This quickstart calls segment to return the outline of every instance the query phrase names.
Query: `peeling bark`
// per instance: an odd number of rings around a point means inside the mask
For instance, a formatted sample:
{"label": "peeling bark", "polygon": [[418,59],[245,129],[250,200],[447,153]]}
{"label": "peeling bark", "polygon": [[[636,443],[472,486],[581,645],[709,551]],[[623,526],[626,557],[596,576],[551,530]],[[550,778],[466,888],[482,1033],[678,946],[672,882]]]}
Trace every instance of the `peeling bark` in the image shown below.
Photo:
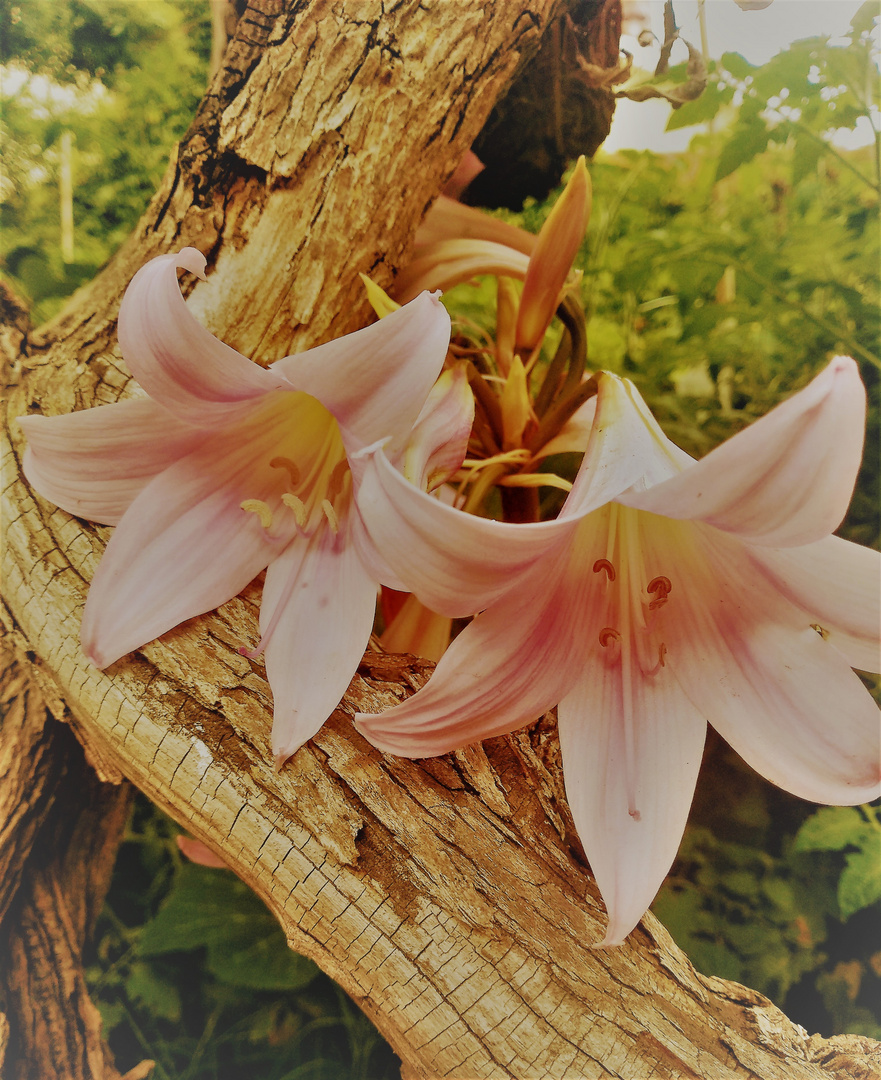
{"label": "peeling bark", "polygon": [[[554,0],[501,0],[476,6],[407,0],[385,6],[324,0],[251,0],[214,82],[142,223],[116,258],[58,319],[28,336],[3,338],[9,362],[8,426],[4,443],[4,622],[53,715],[64,717],[85,747],[101,796],[122,812],[124,775],[219,855],[267,901],[295,949],[314,959],[362,1005],[404,1061],[406,1077],[746,1078],[815,1080],[836,1075],[878,1076],[879,1048],[865,1039],[812,1040],[767,1000],[737,984],[701,977],[651,915],[616,951],[594,951],[606,917],[564,804],[554,719],[547,716],[527,731],[438,759],[415,763],[380,755],[354,731],[349,718],[396,702],[424,682],[431,664],[369,652],[340,706],[317,735],[276,775],[269,746],[271,703],[263,665],[238,654],[238,645],[257,639],[257,584],[210,615],[192,620],[100,673],[79,651],[78,630],[85,594],[110,530],[74,519],[35,496],[20,474],[22,442],[13,417],[34,410],[56,414],[126,397],[131,382],[114,341],[120,295],[136,269],[152,256],[192,243],[209,255],[209,281],[192,288],[190,307],[214,333],[260,362],[344,333],[367,320],[358,271],[386,286],[404,258],[415,225],[485,121],[490,109],[561,6]],[[39,782],[20,796],[33,802],[33,826],[16,826],[0,857],[41,898],[52,893],[30,851],[42,825]],[[99,863],[112,845],[112,828],[77,834],[69,863],[97,844]],[[7,1006],[11,1047],[29,1039],[21,1016]],[[91,902],[82,901],[71,918],[78,933]],[[47,950],[63,937],[60,913]]]}

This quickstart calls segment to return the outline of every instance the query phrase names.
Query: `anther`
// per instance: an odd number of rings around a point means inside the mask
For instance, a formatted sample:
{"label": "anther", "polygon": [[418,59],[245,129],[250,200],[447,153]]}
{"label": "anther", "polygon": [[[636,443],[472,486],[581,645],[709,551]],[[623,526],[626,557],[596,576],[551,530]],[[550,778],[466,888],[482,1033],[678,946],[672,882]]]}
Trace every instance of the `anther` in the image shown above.
{"label": "anther", "polygon": [[288,472],[290,485],[292,488],[297,486],[300,481],[300,471],[296,464],[289,458],[281,456],[277,456],[269,461],[270,467],[284,469]]}
{"label": "anther", "polygon": [[672,585],[670,579],[664,576],[657,576],[650,581],[646,588],[649,594],[657,593],[657,595],[649,604],[649,610],[655,610],[665,604],[672,589]]}
{"label": "anther", "polygon": [[292,494],[286,493],[281,496],[283,504],[293,511],[297,525],[302,529],[306,526],[307,516],[306,509],[303,502],[300,498]]}
{"label": "anther", "polygon": [[339,531],[339,522],[335,510],[328,499],[323,499],[321,506],[332,532],[336,535]]}
{"label": "anther", "polygon": [[598,559],[593,566],[593,572],[598,573],[601,571],[605,571],[610,582],[615,580],[616,576],[616,572],[612,563],[606,559]]}
{"label": "anther", "polygon": [[810,624],[811,628],[824,640],[828,640],[830,634],[829,630],[819,624],[814,623]]}
{"label": "anther", "polygon": [[599,641],[602,647],[606,648],[614,641],[619,641],[621,636],[618,631],[610,627],[604,627],[599,634]]}
{"label": "anther", "polygon": [[264,529],[269,530],[272,524],[273,518],[272,512],[269,506],[261,500],[257,499],[246,499],[240,505],[241,509],[247,512],[255,514],[259,519],[261,525]]}

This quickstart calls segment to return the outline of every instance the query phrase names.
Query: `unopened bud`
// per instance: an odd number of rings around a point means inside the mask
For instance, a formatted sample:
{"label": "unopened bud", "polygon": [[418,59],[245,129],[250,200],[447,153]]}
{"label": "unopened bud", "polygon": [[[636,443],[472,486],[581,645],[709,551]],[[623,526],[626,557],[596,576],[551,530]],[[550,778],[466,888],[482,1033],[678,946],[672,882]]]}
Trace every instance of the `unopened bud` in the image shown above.
{"label": "unopened bud", "polygon": [[583,239],[589,219],[591,200],[591,185],[583,155],[578,160],[566,187],[552,209],[538,236],[536,247],[531,257],[521,298],[516,337],[518,350],[531,350],[541,341],[558,305],[561,291],[565,283],[573,261]]}
{"label": "unopened bud", "polygon": [[498,370],[507,377],[513,359],[519,304],[518,290],[513,279],[501,275],[497,280],[496,356]]}

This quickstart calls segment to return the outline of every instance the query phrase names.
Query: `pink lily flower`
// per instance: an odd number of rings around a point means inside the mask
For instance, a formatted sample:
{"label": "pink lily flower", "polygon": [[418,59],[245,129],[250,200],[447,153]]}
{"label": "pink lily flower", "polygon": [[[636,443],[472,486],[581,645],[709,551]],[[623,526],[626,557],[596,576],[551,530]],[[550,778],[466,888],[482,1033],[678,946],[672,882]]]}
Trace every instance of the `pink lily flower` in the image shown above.
{"label": "pink lily flower", "polygon": [[316,732],[341,699],[362,656],[372,628],[378,584],[351,542],[353,484],[347,456],[379,438],[417,486],[463,459],[471,420],[464,377],[448,372],[440,391],[431,392],[449,346],[450,320],[436,296],[423,293],[404,308],[361,331],[262,368],[215,338],[189,312],[177,284],[179,266],[203,278],[206,260],[196,249],[154,258],[136,274],[123,299],[117,327],[121,349],[131,371],[148,396],[58,417],[29,416],[20,420],[28,440],[24,473],[37,492],[74,515],[116,526],[89,590],[81,631],[83,651],[101,669],[188,619],[213,609],[238,594],[263,568],[267,569],[260,614],[261,641],[250,657],[263,652],[274,698],[273,751],[278,766]]}
{"label": "pink lily flower", "polygon": [[532,524],[505,524],[460,513],[409,486],[376,448],[370,448],[357,503],[364,527],[406,586],[433,610],[455,618],[480,611],[445,653],[425,688],[384,714],[356,716],[357,727],[381,750],[406,757],[432,756],[517,729],[557,703],[566,795],[610,918],[602,945],[620,944],[646,911],[675,857],[690,807],[709,721],[762,776],[803,798],[821,803],[860,804],[880,794],[878,709],[852,668],[879,671],[881,554],[830,535],[846,513],[861,455],[866,396],[854,360],[839,356],[802,391],[696,463],[666,438],[630,381],[599,373],[595,416],[583,465],[558,519]]}

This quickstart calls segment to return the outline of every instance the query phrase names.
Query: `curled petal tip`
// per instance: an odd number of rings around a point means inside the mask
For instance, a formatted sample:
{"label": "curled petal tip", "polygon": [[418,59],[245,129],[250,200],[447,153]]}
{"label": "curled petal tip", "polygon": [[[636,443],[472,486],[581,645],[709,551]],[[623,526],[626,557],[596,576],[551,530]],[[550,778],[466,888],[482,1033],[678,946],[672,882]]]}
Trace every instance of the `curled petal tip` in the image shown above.
{"label": "curled petal tip", "polygon": [[207,280],[205,270],[207,263],[206,257],[197,249],[193,247],[185,247],[176,255],[176,265],[191,272],[203,280]]}
{"label": "curled petal tip", "polygon": [[366,446],[354,451],[349,454],[349,461],[358,461],[367,460],[373,457],[378,453],[384,450],[391,440],[391,436],[386,436]]}

